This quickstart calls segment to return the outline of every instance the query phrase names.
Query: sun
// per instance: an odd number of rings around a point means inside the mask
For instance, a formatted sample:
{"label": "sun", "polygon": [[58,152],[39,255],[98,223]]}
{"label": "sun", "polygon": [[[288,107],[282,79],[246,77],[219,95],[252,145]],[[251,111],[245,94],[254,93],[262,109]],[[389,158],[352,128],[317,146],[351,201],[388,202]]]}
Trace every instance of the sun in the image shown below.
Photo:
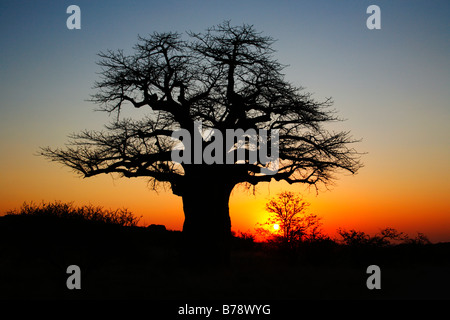
{"label": "sun", "polygon": [[274,230],[279,230],[280,227],[279,224],[274,224],[273,227]]}

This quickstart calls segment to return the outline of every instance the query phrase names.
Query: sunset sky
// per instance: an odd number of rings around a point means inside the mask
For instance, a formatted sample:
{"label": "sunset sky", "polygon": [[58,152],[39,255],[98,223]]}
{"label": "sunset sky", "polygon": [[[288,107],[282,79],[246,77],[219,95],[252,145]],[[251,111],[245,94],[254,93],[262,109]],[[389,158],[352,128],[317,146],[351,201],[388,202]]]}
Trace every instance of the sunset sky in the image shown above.
{"label": "sunset sky", "polygon": [[[284,71],[288,80],[314,94],[317,99],[332,97],[339,116],[347,120],[333,126],[341,130],[350,130],[354,138],[363,140],[354,147],[359,151],[367,153],[361,159],[364,166],[356,176],[340,174],[334,185],[316,191],[301,185],[292,186],[275,182],[258,185],[255,192],[239,187],[234,189],[230,203],[232,230],[253,233],[256,222],[263,222],[268,216],[264,209],[265,203],[283,189],[298,192],[311,204],[309,211],[323,217],[323,230],[333,237],[337,228],[361,230],[372,234],[388,226],[412,235],[422,231],[433,242],[450,240],[450,7],[450,1],[351,0],[347,1],[91,1],[68,1],[0,1],[0,214],[20,206],[24,202],[73,201],[76,205],[91,204],[112,208],[126,207],[141,218],[141,224],[164,224],[168,229],[181,230],[184,217],[180,198],[171,194],[170,190],[151,191],[145,179],[120,179],[104,176],[82,179],[70,170],[36,155],[40,146],[63,147],[69,134],[86,129],[100,129],[110,121],[106,113],[95,112],[96,105],[86,101],[93,92],[92,85],[98,79],[97,52],[109,49],[122,49],[130,53],[138,35],[144,36],[155,31],[202,32],[207,28],[227,20],[236,25],[251,24],[258,30],[278,40],[274,45],[277,61],[288,66]],[[369,30],[366,26],[367,6],[377,4],[381,10],[381,30]],[[81,30],[68,30],[66,8],[74,3],[81,8]]]}

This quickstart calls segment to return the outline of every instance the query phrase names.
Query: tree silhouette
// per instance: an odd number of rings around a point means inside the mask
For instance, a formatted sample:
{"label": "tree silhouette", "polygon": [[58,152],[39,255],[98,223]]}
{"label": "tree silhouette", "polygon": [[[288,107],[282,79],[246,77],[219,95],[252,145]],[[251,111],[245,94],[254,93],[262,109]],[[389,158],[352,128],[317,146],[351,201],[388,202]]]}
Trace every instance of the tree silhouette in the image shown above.
{"label": "tree silhouette", "polygon": [[[282,245],[291,248],[304,241],[310,241],[315,240],[323,236],[320,230],[321,222],[321,218],[314,214],[307,213],[307,209],[310,204],[306,202],[299,196],[291,192],[285,191],[272,198],[266,205],[266,210],[271,214],[267,221],[261,225],[256,229],[257,233],[271,240],[279,240]],[[276,230],[272,226],[278,225],[280,229]]]}
{"label": "tree silhouette", "polygon": [[373,246],[380,247],[392,245],[391,244],[396,241],[409,241],[408,236],[402,232],[397,231],[396,229],[387,227],[388,228],[383,229],[378,233],[373,236],[371,236],[362,231],[358,231],[354,229],[348,231],[344,229],[338,229],[337,232],[340,236],[342,238],[341,242],[346,245],[353,246]]}
{"label": "tree silhouette", "polygon": [[[121,50],[100,52],[101,78],[95,85],[96,92],[91,100],[100,105],[100,110],[117,115],[104,131],[86,131],[70,136],[69,144],[63,149],[42,148],[41,154],[54,161],[67,165],[85,177],[116,172],[124,177],[146,177],[155,183],[160,182],[168,184],[174,194],[182,197],[185,219],[182,231],[186,237],[186,249],[191,248],[193,256],[223,261],[227,259],[231,226],[228,203],[231,191],[238,184],[255,185],[273,180],[313,185],[326,184],[333,179],[333,173],[340,169],[354,174],[360,166],[357,152],[348,146],[354,142],[348,132],[328,132],[322,124],[337,120],[331,99],[319,102],[285,80],[282,71],[284,67],[273,58],[273,39],[263,35],[248,25],[232,26],[228,21],[199,33],[187,32],[187,40],[177,33],[154,33],[146,37],[139,37],[133,54],[127,55]],[[177,129],[187,130],[193,137],[198,129],[198,120],[207,129],[212,129],[224,135],[227,129],[253,129],[278,130],[279,161],[278,170],[270,174],[261,173],[272,165],[259,160],[255,162],[234,163],[179,163],[172,161],[171,152],[179,143],[171,137]],[[147,109],[147,115],[139,121],[121,117],[121,110],[130,107]],[[202,152],[216,139],[204,139],[199,147]],[[237,153],[237,146],[223,151],[222,157],[232,154]],[[250,150],[249,143],[243,142],[244,149]],[[267,144],[274,143],[269,138]]]}

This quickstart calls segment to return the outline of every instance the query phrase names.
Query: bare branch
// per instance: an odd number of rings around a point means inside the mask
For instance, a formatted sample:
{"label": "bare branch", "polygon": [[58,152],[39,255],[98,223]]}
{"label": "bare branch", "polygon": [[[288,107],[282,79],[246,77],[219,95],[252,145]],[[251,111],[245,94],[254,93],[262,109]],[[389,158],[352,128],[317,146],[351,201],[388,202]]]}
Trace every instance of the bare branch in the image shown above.
{"label": "bare branch", "polygon": [[[123,50],[100,52],[99,56],[100,78],[95,84],[96,93],[90,99],[101,106],[100,110],[117,114],[117,121],[105,127],[107,131],[86,131],[72,136],[66,149],[43,148],[41,154],[49,159],[66,165],[86,177],[106,173],[118,173],[126,177],[143,176],[175,184],[188,189],[189,183],[179,183],[183,180],[201,178],[204,173],[220,176],[231,184],[242,183],[256,184],[272,180],[313,185],[328,184],[340,169],[354,174],[360,169],[359,154],[348,146],[358,141],[351,138],[349,132],[330,132],[323,127],[327,123],[340,120],[331,108],[333,102],[330,98],[323,101],[316,101],[300,87],[296,87],[286,81],[283,72],[284,66],[274,59],[273,39],[258,32],[251,25],[233,26],[227,21],[200,33],[189,32],[187,40],[177,33],[154,33],[144,37],[140,36],[132,54],[126,55]],[[262,168],[268,169],[268,165],[259,162],[208,167],[202,166],[195,170],[190,166],[174,163],[169,156],[176,144],[171,137],[175,130],[182,128],[192,133],[196,130],[194,121],[201,121],[205,127],[223,132],[228,129],[252,129],[279,130],[279,169],[273,176],[260,174]],[[121,109],[131,106],[148,112],[148,116],[140,121],[121,119]],[[202,141],[201,152],[211,143]],[[186,171],[195,172],[187,178]]]}

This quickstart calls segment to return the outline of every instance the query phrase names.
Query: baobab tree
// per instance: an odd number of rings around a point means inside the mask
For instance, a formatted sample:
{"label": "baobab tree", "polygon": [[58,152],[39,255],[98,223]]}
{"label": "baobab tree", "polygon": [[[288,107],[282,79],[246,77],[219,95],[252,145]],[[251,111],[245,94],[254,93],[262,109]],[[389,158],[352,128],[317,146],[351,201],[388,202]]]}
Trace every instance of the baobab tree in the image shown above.
{"label": "baobab tree", "polygon": [[[231,225],[228,205],[231,191],[238,183],[253,186],[263,182],[284,180],[291,184],[301,183],[316,186],[329,183],[333,178],[333,174],[341,169],[355,174],[360,167],[359,154],[349,145],[356,142],[348,132],[330,132],[323,127],[325,123],[339,120],[331,106],[332,100],[317,101],[308,93],[286,81],[282,72],[284,68],[274,57],[273,39],[258,32],[251,25],[233,26],[226,21],[201,33],[188,32],[184,36],[178,33],[154,33],[146,37],[139,37],[133,54],[126,55],[122,50],[99,52],[100,78],[95,84],[91,100],[107,113],[116,115],[104,131],[86,131],[71,135],[66,148],[42,148],[41,154],[49,159],[66,165],[85,177],[114,173],[127,177],[145,177],[153,181],[155,187],[160,183],[166,183],[175,195],[181,196],[185,218],[183,227],[186,249],[191,257],[207,261],[224,261],[228,260]],[[196,135],[199,121],[205,131],[214,129],[215,135],[226,135],[227,130],[265,130],[278,133],[276,141],[268,138],[267,145],[276,145],[278,152],[276,171],[272,162],[240,160],[234,154],[240,149],[251,150],[248,139],[237,138],[230,148],[224,147],[223,152],[213,155],[226,158],[231,153],[235,162],[221,161],[211,164],[204,161],[188,161],[181,163],[173,160],[173,153],[181,142],[174,138],[179,130]],[[138,121],[123,117],[121,110],[145,107],[146,115]],[[217,139],[204,136],[192,148],[204,152]],[[191,158],[195,158],[195,152],[189,152]]]}

